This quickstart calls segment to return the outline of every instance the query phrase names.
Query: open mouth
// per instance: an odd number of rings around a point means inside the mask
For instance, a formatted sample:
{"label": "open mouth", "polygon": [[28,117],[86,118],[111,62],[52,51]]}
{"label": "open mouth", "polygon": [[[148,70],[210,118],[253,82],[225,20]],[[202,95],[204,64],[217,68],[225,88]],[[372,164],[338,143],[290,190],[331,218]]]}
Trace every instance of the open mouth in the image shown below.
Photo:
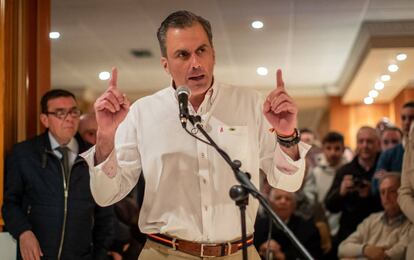
{"label": "open mouth", "polygon": [[190,80],[198,81],[203,79],[206,77],[203,75],[198,75],[200,76],[189,77],[189,81]]}

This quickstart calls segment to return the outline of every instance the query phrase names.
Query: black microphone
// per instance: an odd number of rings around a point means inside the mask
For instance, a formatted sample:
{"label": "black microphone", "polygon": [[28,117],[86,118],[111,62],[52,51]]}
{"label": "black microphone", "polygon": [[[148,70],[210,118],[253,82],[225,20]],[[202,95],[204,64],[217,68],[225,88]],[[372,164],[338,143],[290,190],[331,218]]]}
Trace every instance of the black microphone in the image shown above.
{"label": "black microphone", "polygon": [[181,86],[176,89],[176,95],[178,100],[179,106],[179,117],[183,128],[185,128],[189,115],[188,104],[188,100],[191,95],[191,92],[189,88],[185,86]]}

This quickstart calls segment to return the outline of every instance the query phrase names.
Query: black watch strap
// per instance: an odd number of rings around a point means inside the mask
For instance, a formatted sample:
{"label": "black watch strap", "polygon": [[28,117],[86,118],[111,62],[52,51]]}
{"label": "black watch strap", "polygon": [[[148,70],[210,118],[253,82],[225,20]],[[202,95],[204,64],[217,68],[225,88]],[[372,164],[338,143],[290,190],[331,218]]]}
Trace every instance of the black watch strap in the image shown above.
{"label": "black watch strap", "polygon": [[284,137],[277,135],[276,136],[277,141],[280,145],[288,148],[293,146],[299,143],[300,141],[300,132],[296,127],[294,130],[294,134],[288,137]]}

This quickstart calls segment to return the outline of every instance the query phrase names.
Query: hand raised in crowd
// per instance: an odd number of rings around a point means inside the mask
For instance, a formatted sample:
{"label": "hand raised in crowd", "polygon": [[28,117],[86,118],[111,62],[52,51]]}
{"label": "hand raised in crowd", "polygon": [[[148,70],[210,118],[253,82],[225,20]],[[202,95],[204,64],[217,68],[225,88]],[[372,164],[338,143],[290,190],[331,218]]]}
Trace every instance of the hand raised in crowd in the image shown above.
{"label": "hand raised in crowd", "polygon": [[19,242],[20,252],[23,260],[40,260],[43,255],[38,241],[36,237],[32,231],[29,230],[22,233],[19,238]]}
{"label": "hand raised in crowd", "polygon": [[343,196],[344,196],[350,192],[352,192],[354,188],[353,177],[352,175],[344,175],[344,176],[341,183],[340,188],[340,195]]}
{"label": "hand raised in crowd", "polygon": [[97,140],[96,153],[95,155],[97,163],[101,162],[112,152],[115,133],[119,125],[125,118],[129,110],[130,103],[125,94],[120,91],[117,86],[117,69],[113,68],[108,88],[96,101],[94,105],[98,127],[97,134]]}
{"label": "hand raised in crowd", "polygon": [[282,77],[282,71],[279,69],[276,74],[277,78],[277,84],[276,88],[268,95],[264,103],[263,107],[263,111],[265,116],[276,132],[278,134],[284,136],[291,136],[294,132],[294,130],[297,124],[297,117],[298,109],[296,105],[286,91]]}

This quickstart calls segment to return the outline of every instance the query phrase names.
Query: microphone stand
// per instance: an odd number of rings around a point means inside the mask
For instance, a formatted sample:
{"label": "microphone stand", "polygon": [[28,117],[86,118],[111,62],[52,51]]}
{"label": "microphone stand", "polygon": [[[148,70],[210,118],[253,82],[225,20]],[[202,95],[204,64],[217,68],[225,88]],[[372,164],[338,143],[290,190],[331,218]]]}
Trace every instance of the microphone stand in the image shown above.
{"label": "microphone stand", "polygon": [[200,122],[202,117],[198,116],[188,115],[188,119],[200,132],[224,159],[234,172],[236,178],[241,185],[236,185],[232,186],[229,193],[231,198],[236,202],[236,204],[240,209],[242,238],[243,260],[247,260],[247,249],[246,220],[245,212],[248,202],[248,197],[249,193],[259,201],[259,202],[266,211],[272,220],[285,234],[296,248],[297,248],[306,259],[313,260],[313,258],[283,221],[277,216],[271,208],[266,199],[259,191],[250,180],[250,174],[240,170],[241,162],[237,160],[232,161],[229,155],[225,151],[220,148],[203,128],[202,124]]}

